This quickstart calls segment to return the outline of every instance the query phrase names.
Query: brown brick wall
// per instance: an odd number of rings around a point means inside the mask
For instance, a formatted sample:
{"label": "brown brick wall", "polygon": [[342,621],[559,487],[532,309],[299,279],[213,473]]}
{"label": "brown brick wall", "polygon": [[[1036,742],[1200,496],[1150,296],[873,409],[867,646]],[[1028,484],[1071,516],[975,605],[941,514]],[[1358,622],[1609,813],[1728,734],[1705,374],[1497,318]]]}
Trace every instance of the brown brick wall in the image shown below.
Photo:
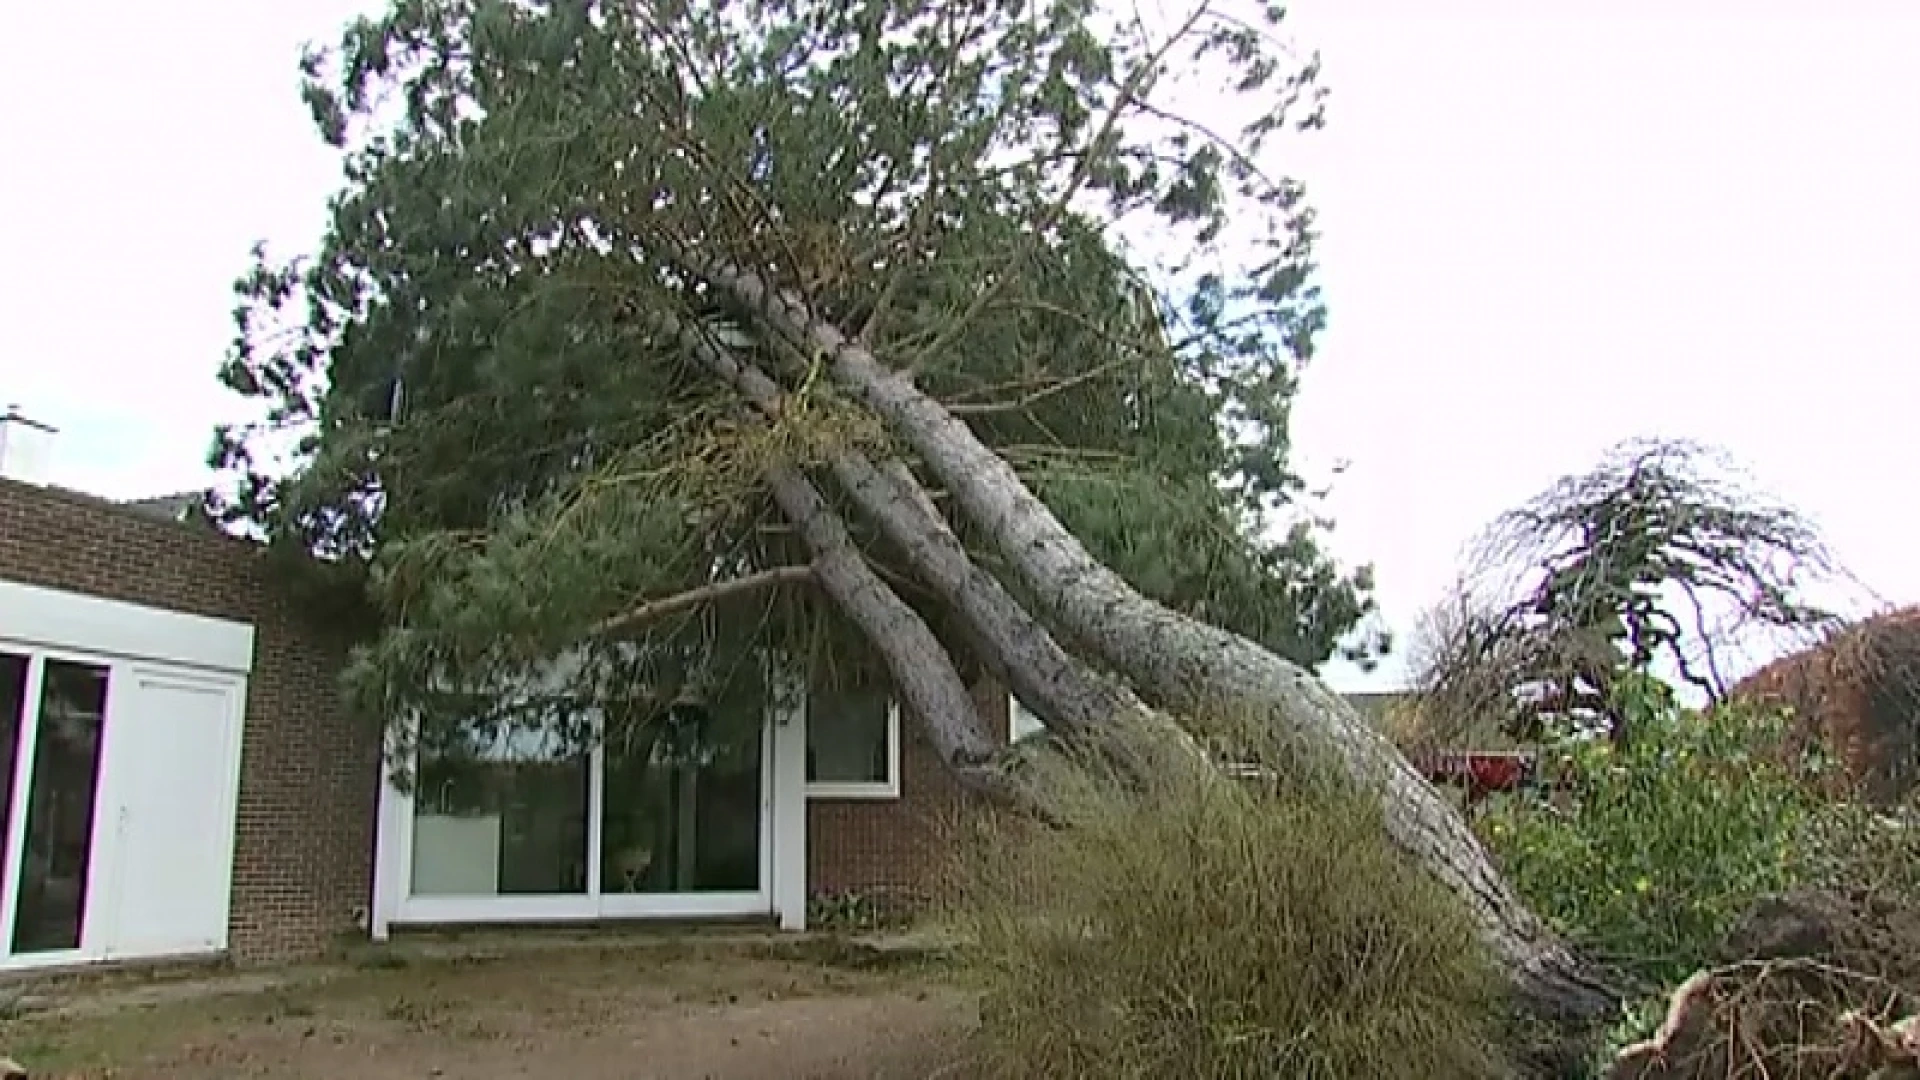
{"label": "brown brick wall", "polygon": [[260,548],[201,527],[156,520],[92,497],[0,480],[0,579],[249,623],[257,630],[243,739],[230,943],[235,959],[260,963],[309,956],[352,927],[370,895],[373,820],[378,776],[378,732],[349,722],[339,703],[338,674],[347,643],[299,617],[264,568]]}
{"label": "brown brick wall", "polygon": [[[970,799],[948,773],[914,717],[902,715],[901,794],[896,800],[808,800],[808,894],[854,892],[885,901],[898,899],[915,902],[937,895],[941,884],[940,833],[956,814],[965,810]],[[977,700],[999,739],[1006,739],[1009,720],[1006,693],[998,684],[986,679],[973,689]]]}

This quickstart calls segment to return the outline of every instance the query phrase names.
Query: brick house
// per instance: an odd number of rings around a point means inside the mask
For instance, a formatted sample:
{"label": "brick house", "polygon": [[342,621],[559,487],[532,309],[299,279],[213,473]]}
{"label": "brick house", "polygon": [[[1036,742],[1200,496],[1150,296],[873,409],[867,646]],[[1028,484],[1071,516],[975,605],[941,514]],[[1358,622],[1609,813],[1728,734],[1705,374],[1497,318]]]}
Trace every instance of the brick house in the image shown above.
{"label": "brick house", "polygon": [[[342,936],[429,925],[591,922],[648,918],[757,917],[802,929],[813,894],[924,892],[932,887],[932,830],[964,797],[884,692],[763,709],[758,745],[732,762],[628,754],[598,743],[586,754],[505,738],[453,770],[421,758],[409,791],[386,782],[380,724],[352,719],[340,702],[338,675],[351,642],[292,602],[255,545],[180,519],[169,503],[120,504],[15,478],[0,460],[0,880],[0,970],[222,953],[244,963],[311,957]],[[1031,723],[998,689],[979,686],[983,705],[1002,725]]]}

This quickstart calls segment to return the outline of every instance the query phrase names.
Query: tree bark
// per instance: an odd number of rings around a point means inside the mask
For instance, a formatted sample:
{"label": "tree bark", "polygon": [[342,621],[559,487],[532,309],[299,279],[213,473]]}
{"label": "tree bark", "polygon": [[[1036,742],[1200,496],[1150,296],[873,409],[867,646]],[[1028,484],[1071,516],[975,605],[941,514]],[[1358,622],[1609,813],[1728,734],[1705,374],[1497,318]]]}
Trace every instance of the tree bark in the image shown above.
{"label": "tree bark", "polygon": [[921,720],[937,750],[964,784],[1005,805],[1023,804],[1005,771],[996,765],[999,747],[984,733],[976,704],[940,641],[920,616],[882,581],[855,546],[844,525],[810,481],[794,467],[779,464],[767,476],[776,503],[796,527],[814,559],[813,570],[820,587],[878,649],[898,696]]}
{"label": "tree bark", "polygon": [[687,257],[688,266],[737,299],[771,330],[811,355],[825,357],[832,378],[882,418],[922,458],[968,518],[986,533],[1058,625],[1128,679],[1148,700],[1191,715],[1217,709],[1256,710],[1290,734],[1304,735],[1333,750],[1350,775],[1381,795],[1390,836],[1466,903],[1487,946],[1506,969],[1524,1003],[1538,1016],[1574,1026],[1595,1023],[1614,1007],[1613,997],[1589,978],[1568,949],[1519,901],[1466,824],[1388,742],[1309,672],[1247,639],[1169,610],[1141,594],[1089,554],[1007,464],[939,403],[755,275],[724,263]]}
{"label": "tree bark", "polygon": [[[902,461],[877,465],[861,452],[843,451],[831,455],[827,465],[861,512],[903,553],[922,582],[959,615],[978,644],[986,667],[1026,705],[1045,716],[1056,732],[1068,738],[1089,739],[1127,714],[1146,715],[1149,710],[1130,690],[1095,673],[1063,647],[992,574],[980,568]],[[770,421],[779,418],[785,406],[784,391],[769,375],[696,327],[669,316],[652,316],[661,331],[672,335],[684,351],[735,389]]]}
{"label": "tree bark", "polygon": [[1100,676],[1067,650],[991,573],[980,568],[901,462],[877,466],[862,455],[837,455],[830,464],[834,476],[860,509],[897,546],[903,549],[910,565],[943,601],[949,603],[987,647],[987,663],[1024,704],[1045,716],[1055,732],[1070,739],[1087,739],[1130,715],[1143,716],[1150,710],[1128,688]]}

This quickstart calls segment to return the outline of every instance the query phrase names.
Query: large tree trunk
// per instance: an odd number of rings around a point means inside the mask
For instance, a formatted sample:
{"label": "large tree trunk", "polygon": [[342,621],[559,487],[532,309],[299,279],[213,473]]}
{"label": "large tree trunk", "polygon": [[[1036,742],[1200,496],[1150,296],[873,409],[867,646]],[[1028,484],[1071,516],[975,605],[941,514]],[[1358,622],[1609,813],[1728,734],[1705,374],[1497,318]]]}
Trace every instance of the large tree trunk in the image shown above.
{"label": "large tree trunk", "polygon": [[[1125,716],[1148,713],[1146,706],[1125,687],[1098,675],[1061,645],[991,573],[981,569],[901,461],[877,465],[864,454],[850,450],[832,453],[827,465],[861,512],[902,552],[922,582],[960,616],[990,672],[1068,739],[1090,739]],[[701,329],[668,315],[649,316],[662,333],[670,335],[686,353],[738,391],[744,399],[771,421],[779,418],[785,406],[785,393],[770,376]]]}
{"label": "large tree trunk", "polygon": [[1257,710],[1292,734],[1304,735],[1335,751],[1348,773],[1381,795],[1390,836],[1468,904],[1484,939],[1534,1013],[1565,1022],[1593,1022],[1613,1007],[1612,997],[1588,978],[1568,949],[1517,899],[1463,820],[1384,738],[1310,673],[1251,641],[1168,609],[1145,597],[1093,557],[1023,483],[1009,464],[977,439],[965,424],[903,377],[754,275],[725,264],[689,259],[695,270],[756,313],[768,327],[808,353],[825,357],[835,381],[874,410],[925,462],[967,516],[988,535],[1054,621],[1154,702],[1190,714],[1206,709]]}
{"label": "large tree trunk", "polygon": [[1010,777],[997,764],[998,745],[982,729],[978,708],[944,647],[919,615],[883,582],[855,546],[844,525],[807,478],[791,466],[775,466],[767,477],[776,502],[795,527],[814,558],[813,570],[820,587],[878,649],[898,695],[921,720],[936,749],[965,784],[999,802],[1016,805],[1023,802]]}
{"label": "large tree trunk", "polygon": [[[963,785],[1000,804],[1045,816],[1007,768],[1000,742],[987,735],[976,704],[945,648],[923,619],[881,579],[854,543],[843,521],[802,471],[788,464],[769,469],[767,479],[775,502],[795,527],[813,559],[811,574],[821,589],[863,634],[879,654],[903,703],[920,721],[936,751]],[[739,391],[749,404],[772,419],[784,403],[778,386],[751,366],[742,363],[703,328],[658,309],[642,316],[655,334],[673,343]]]}
{"label": "large tree trunk", "polygon": [[845,527],[814,486],[797,469],[782,465],[769,469],[768,480],[777,505],[795,526],[814,558],[814,572],[822,588],[863,633],[878,643],[893,683],[908,705],[932,725],[937,741],[946,745],[948,758],[962,765],[990,760],[996,749],[977,723],[978,709],[944,648],[921,617],[878,576],[853,543]]}

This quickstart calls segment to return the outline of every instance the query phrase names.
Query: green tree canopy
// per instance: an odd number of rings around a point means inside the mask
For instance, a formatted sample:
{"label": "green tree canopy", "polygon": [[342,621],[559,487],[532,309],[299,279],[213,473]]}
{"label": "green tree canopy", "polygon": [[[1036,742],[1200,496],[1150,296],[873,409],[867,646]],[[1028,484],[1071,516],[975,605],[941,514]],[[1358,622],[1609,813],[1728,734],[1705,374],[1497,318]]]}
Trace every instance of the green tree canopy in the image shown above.
{"label": "green tree canopy", "polygon": [[[1092,550],[1147,594],[1312,666],[1330,657],[1371,608],[1368,573],[1342,574],[1326,554],[1288,459],[1288,410],[1324,312],[1310,279],[1312,220],[1296,184],[1267,177],[1255,163],[1268,134],[1319,123],[1316,68],[1275,50],[1276,10],[1238,16],[1203,8],[1173,34],[1113,24],[1085,0],[929,4],[889,0],[558,2],[403,0],[306,61],[306,95],[320,133],[341,152],[345,175],[317,255],[280,262],[261,252],[240,285],[239,334],[222,381],[262,404],[260,419],[220,431],[214,460],[235,482],[216,499],[225,516],[346,566],[380,611],[382,632],[357,669],[356,688],[390,711],[451,672],[475,686],[565,648],[588,647],[582,684],[620,694],[728,672],[767,644],[822,660],[849,655],[840,618],[805,589],[742,590],[616,627],[636,606],[807,559],[760,479],[769,460],[815,463],[838,446],[889,450],[888,435],[799,365],[786,413],[772,426],[744,419],[733,392],[651,334],[646,312],[666,309],[737,336],[740,315],[662,258],[663,245],[717,252],[794,290],[967,419]],[[1185,63],[1223,72],[1251,120],[1229,140],[1155,96]],[[855,530],[865,554],[962,654],[966,645],[877,536]],[[1178,259],[1128,254],[1141,234]],[[298,438],[290,468],[265,449]],[[1370,636],[1351,648],[1369,658],[1384,642]]]}

